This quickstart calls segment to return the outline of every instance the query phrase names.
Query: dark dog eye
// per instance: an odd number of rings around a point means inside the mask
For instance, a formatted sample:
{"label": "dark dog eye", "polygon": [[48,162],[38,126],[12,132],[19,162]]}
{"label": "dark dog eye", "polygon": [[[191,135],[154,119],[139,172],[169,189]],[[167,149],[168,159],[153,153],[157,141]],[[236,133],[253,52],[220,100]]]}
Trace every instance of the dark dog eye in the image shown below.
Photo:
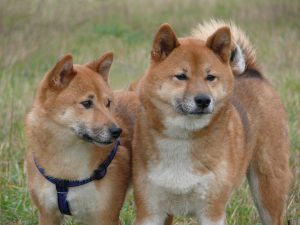
{"label": "dark dog eye", "polygon": [[211,81],[215,80],[216,76],[212,75],[208,74],[210,75],[207,75],[206,80]]}
{"label": "dark dog eye", "polygon": [[93,105],[93,104],[92,100],[87,100],[80,103],[84,106],[84,108],[88,109],[92,107]]}
{"label": "dark dog eye", "polygon": [[175,77],[179,80],[186,80],[189,78],[185,75],[187,74],[182,73],[182,74],[175,75]]}
{"label": "dark dog eye", "polygon": [[107,99],[106,107],[109,108],[111,105],[112,101],[109,99]]}

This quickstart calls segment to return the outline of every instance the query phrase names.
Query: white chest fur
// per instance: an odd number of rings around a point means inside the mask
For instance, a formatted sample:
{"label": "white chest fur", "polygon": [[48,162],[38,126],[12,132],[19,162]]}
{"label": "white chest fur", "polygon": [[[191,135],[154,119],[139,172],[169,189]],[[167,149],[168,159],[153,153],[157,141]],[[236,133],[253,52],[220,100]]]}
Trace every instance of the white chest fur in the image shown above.
{"label": "white chest fur", "polygon": [[192,145],[191,140],[178,140],[165,138],[161,138],[156,141],[156,146],[160,151],[160,155],[159,162],[155,163],[150,163],[149,168],[149,178],[156,186],[165,188],[172,192],[176,194],[183,194],[189,192],[197,186],[201,185],[204,189],[209,180],[210,174],[201,175],[199,172],[195,171],[193,167],[192,156]]}
{"label": "white chest fur", "polygon": [[[109,190],[105,188],[104,184],[100,189],[96,188],[96,182],[101,182],[101,180],[99,181],[94,181],[90,183],[77,187],[70,189],[68,198],[72,212],[73,215],[79,219],[83,221],[88,221],[88,217],[91,215],[106,209],[108,200],[107,197],[109,194]],[[87,218],[83,218],[84,215]]]}
{"label": "white chest fur", "polygon": [[176,214],[184,214],[193,213],[195,208],[196,208],[206,199],[209,189],[213,182],[214,176],[212,172],[202,174],[198,171],[195,171],[193,167],[192,154],[192,140],[180,140],[164,138],[156,139],[156,146],[159,150],[160,157],[158,162],[152,162],[148,164],[149,171],[148,176],[150,183],[149,194],[150,192],[149,200],[151,205],[154,210],[158,210],[163,209]]}

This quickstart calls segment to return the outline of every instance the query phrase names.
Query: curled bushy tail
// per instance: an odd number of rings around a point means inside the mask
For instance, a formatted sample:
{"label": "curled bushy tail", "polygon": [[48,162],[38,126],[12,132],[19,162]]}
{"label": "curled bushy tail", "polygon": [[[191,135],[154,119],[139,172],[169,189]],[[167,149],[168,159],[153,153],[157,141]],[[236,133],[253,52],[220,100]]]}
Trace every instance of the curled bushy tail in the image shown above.
{"label": "curled bushy tail", "polygon": [[255,50],[245,33],[238,27],[234,23],[230,22],[226,22],[222,20],[212,20],[202,23],[192,30],[192,36],[200,39],[205,41],[218,29],[225,26],[229,27],[231,31],[233,43],[231,55],[231,66],[234,74],[237,75],[241,74],[247,69],[257,69],[256,61],[256,57]]}

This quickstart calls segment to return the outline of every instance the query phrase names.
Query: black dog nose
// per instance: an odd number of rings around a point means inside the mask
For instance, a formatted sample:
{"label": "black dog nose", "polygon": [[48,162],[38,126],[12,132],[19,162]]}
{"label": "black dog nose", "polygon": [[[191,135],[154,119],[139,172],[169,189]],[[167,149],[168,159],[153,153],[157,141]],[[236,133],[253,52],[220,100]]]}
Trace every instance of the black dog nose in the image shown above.
{"label": "black dog nose", "polygon": [[210,96],[206,95],[202,95],[204,94],[200,95],[199,95],[194,98],[194,100],[197,106],[203,109],[207,108],[210,104],[211,103],[211,99]]}
{"label": "black dog nose", "polygon": [[113,126],[109,128],[109,130],[111,134],[112,137],[116,139],[117,138],[121,135],[122,131],[122,129],[114,125]]}

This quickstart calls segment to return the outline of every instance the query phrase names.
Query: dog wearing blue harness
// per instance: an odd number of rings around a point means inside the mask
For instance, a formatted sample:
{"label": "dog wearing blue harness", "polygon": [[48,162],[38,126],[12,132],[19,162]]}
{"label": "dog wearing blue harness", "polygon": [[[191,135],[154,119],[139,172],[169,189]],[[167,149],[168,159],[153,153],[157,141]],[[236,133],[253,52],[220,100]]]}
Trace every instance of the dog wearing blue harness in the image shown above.
{"label": "dog wearing blue harness", "polygon": [[120,225],[119,217],[130,180],[130,162],[131,134],[135,116],[127,119],[127,106],[133,104],[133,97],[126,98],[127,94],[116,94],[108,87],[108,77],[113,58],[112,53],[107,53],[98,59],[84,65],[73,64],[72,55],[66,55],[58,61],[56,65],[45,75],[38,87],[37,94],[32,107],[26,118],[26,135],[28,143],[28,149],[26,157],[26,168],[29,192],[33,203],[38,209],[40,225],[52,225],[61,223],[65,215],[70,215],[84,224],[101,225]]}

